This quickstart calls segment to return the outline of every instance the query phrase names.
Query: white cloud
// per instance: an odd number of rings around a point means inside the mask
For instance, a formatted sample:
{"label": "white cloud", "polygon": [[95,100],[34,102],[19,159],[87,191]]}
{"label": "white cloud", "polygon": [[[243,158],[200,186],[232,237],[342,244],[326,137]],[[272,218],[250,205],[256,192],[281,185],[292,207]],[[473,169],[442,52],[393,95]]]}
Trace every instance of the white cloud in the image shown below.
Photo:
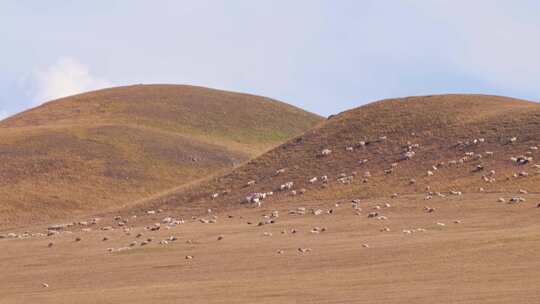
{"label": "white cloud", "polygon": [[36,106],[44,102],[55,99],[105,87],[111,86],[110,82],[104,79],[96,77],[90,74],[89,67],[73,58],[66,57],[61,59],[56,63],[46,69],[36,73],[37,86],[35,95],[33,99]]}
{"label": "white cloud", "polygon": [[7,111],[5,110],[0,109],[0,121],[8,117],[9,115]]}

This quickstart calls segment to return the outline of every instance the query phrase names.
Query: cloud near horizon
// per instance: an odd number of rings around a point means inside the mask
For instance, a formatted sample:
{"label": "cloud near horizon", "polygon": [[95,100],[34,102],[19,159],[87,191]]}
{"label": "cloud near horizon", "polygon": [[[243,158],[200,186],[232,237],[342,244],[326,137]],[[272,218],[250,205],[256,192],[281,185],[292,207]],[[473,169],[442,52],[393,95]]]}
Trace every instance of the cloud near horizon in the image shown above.
{"label": "cloud near horizon", "polygon": [[63,57],[54,64],[43,70],[38,71],[35,76],[36,84],[36,90],[34,94],[33,101],[34,105],[39,105],[45,102],[63,97],[111,86],[111,82],[99,77],[92,75],[88,66],[71,57]]}
{"label": "cloud near horizon", "polygon": [[147,1],[112,1],[96,0],[87,2],[59,1],[52,4],[20,1],[8,2],[2,5],[0,24],[3,54],[0,58],[0,107],[10,113],[15,113],[48,100],[108,86],[144,83],[170,83],[198,85],[271,97],[322,115],[334,114],[372,101],[393,97],[455,93],[483,93],[540,101],[539,77],[540,61],[540,20],[537,15],[540,5],[538,1],[462,0],[339,1],[309,0],[286,1],[282,0],[227,0],[165,1],[160,5]]}

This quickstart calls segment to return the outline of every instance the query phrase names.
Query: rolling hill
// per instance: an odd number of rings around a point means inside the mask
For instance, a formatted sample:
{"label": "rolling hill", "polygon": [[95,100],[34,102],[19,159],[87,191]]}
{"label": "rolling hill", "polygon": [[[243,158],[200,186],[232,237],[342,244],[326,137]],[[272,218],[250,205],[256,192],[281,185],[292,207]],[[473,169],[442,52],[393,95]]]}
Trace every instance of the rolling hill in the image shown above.
{"label": "rolling hill", "polygon": [[[511,98],[483,95],[438,95],[392,99],[376,102],[332,116],[326,122],[249,162],[229,173],[202,184],[146,201],[140,208],[155,207],[192,209],[196,206],[203,210],[208,207],[223,208],[238,206],[251,194],[273,192],[265,201],[270,202],[287,200],[292,202],[322,200],[337,200],[357,198],[388,197],[394,194],[425,194],[430,197],[462,192],[506,192],[518,194],[520,190],[540,192],[540,169],[534,160],[540,143],[540,104]],[[294,184],[288,189],[280,192],[280,187],[290,181]],[[215,199],[210,198],[215,192],[220,196]],[[326,183],[321,180],[324,175],[329,179]]]}
{"label": "rolling hill", "polygon": [[320,117],[283,103],[263,97],[191,86],[173,85],[136,85],[100,90],[55,100],[9,118],[0,122],[0,220],[6,225],[49,219],[71,214],[114,209],[166,189],[192,183],[200,179],[234,167],[259,154],[312,127],[321,121]]}

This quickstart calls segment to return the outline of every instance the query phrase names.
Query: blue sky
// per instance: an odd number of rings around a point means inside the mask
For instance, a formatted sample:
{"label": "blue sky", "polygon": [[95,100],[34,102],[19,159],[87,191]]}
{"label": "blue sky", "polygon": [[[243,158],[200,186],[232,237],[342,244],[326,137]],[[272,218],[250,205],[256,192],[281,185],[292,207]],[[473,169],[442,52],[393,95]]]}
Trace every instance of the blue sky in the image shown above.
{"label": "blue sky", "polygon": [[172,83],[191,84],[251,93],[272,97],[323,115],[329,115],[379,99],[402,96],[460,92],[496,94],[540,101],[540,1],[445,1],[439,0],[367,1],[265,0],[127,1],[101,0],[85,1],[56,1],[0,0],[0,117],[10,115],[55,98],[104,87],[141,83]]}

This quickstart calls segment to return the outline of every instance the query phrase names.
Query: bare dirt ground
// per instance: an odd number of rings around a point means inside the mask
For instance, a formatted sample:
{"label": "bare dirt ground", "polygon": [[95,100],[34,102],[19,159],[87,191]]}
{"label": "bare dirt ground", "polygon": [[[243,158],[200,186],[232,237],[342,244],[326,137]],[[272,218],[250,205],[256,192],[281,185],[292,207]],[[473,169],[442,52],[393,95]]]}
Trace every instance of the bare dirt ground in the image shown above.
{"label": "bare dirt ground", "polygon": [[[72,233],[63,232],[58,235],[18,239],[8,238],[0,239],[0,303],[282,303],[540,303],[540,208],[536,208],[540,194],[522,195],[527,201],[517,204],[498,202],[499,196],[508,199],[517,194],[470,194],[425,200],[421,195],[363,200],[360,204],[361,211],[353,209],[348,199],[336,207],[336,201],[267,204],[260,208],[244,208],[218,214],[217,222],[205,224],[191,217],[184,223],[168,230],[162,223],[160,231],[145,230],[144,226],[168,216],[180,217],[176,214],[140,215],[127,223],[133,228],[127,233],[117,225],[113,231],[98,230],[104,226],[113,226],[113,218],[104,218],[87,233],[74,228]],[[269,214],[276,209],[280,215],[275,224],[257,225],[265,214]],[[289,215],[288,210],[306,206],[306,215]],[[370,212],[377,212],[388,219],[367,218]],[[160,241],[174,235],[178,239],[161,246]],[[140,246],[140,242],[150,237],[154,239],[147,246]],[[117,251],[135,241],[139,243],[128,250]],[[314,227],[327,228],[322,233],[311,233]],[[313,215],[311,209],[324,211],[321,215]],[[430,214],[424,210],[426,206],[435,208]],[[301,254],[299,248],[312,250]]]}

